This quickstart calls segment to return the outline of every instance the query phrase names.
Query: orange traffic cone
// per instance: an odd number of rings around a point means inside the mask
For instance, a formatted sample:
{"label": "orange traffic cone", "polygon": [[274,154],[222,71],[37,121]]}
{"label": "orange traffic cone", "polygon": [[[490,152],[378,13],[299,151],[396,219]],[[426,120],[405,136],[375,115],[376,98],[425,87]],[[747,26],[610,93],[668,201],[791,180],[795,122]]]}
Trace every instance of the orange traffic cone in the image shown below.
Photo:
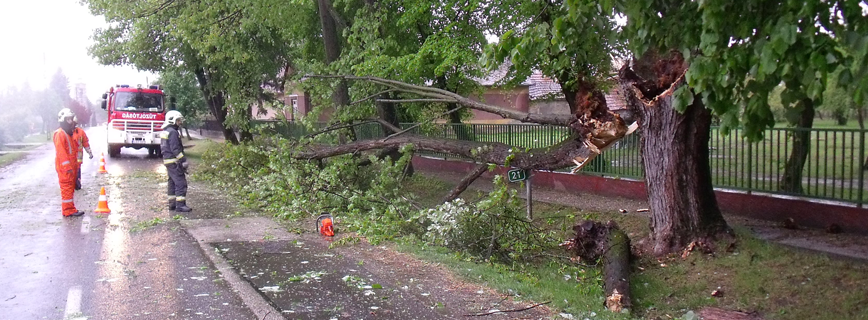
{"label": "orange traffic cone", "polygon": [[108,207],[105,189],[104,187],[101,187],[101,189],[99,197],[98,206],[95,210],[94,212],[97,213],[111,213],[111,211]]}
{"label": "orange traffic cone", "polygon": [[105,164],[104,153],[101,153],[100,160],[100,166],[98,172],[99,173],[107,173],[106,169],[105,168]]}

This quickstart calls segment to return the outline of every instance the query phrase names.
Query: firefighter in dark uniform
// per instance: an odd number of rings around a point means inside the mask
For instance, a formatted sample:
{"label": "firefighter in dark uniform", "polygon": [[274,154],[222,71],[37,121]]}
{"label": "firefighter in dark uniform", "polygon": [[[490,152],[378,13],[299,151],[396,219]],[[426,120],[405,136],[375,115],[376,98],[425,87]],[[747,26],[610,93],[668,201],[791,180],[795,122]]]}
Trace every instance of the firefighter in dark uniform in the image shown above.
{"label": "firefighter in dark uniform", "polygon": [[182,143],[179,128],[183,121],[183,117],[181,113],[175,110],[171,110],[166,113],[164,122],[160,136],[163,160],[167,170],[168,178],[168,195],[169,209],[180,212],[189,212],[193,210],[187,206],[186,201],[187,182],[185,175],[189,164],[187,160],[184,156]]}

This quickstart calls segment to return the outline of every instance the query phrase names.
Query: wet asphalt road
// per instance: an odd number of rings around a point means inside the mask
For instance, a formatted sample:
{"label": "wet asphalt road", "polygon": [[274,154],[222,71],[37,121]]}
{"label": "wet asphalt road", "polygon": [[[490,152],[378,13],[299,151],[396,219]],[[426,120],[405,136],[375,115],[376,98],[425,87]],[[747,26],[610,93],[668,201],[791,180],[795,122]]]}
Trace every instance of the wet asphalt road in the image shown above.
{"label": "wet asphalt road", "polygon": [[[87,213],[84,217],[66,218],[61,216],[59,187],[54,167],[54,150],[50,143],[37,148],[23,159],[0,170],[0,289],[0,319],[251,319],[255,317],[223,280],[194,239],[178,228],[176,223],[162,223],[137,231],[155,218],[169,220],[174,214],[165,209],[164,183],[160,186],[165,171],[159,159],[147,157],[147,150],[123,149],[121,158],[106,158],[108,174],[97,174],[99,154],[106,152],[103,126],[87,130],[96,158],[86,159],[82,169],[83,189],[76,192],[75,201],[77,207]],[[100,186],[106,186],[112,213],[104,217],[94,213]],[[136,186],[133,181],[146,181]]]}

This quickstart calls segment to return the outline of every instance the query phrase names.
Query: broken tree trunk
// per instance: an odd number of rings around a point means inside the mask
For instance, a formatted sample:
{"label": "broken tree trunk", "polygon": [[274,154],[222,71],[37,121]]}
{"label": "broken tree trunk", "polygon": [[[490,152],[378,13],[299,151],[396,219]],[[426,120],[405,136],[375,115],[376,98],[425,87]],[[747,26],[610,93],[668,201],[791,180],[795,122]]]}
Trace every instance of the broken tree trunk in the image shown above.
{"label": "broken tree trunk", "polygon": [[688,66],[679,52],[659,56],[652,52],[625,66],[619,72],[620,83],[629,107],[639,115],[642,134],[640,148],[642,155],[648,199],[651,208],[650,234],[645,244],[638,247],[657,256],[680,252],[688,245],[695,242],[706,251],[712,250],[714,240],[731,239],[732,233],[719,209],[713,188],[709,163],[709,145],[711,114],[698,95],[680,112],[674,109],[675,91],[687,85],[684,79]]}
{"label": "broken tree trunk", "polygon": [[586,220],[579,223],[573,227],[576,236],[563,244],[580,261],[594,263],[602,258],[604,281],[604,291],[606,295],[605,305],[610,311],[619,312],[629,311],[631,304],[629,281],[631,251],[629,237],[612,221],[604,223]]}

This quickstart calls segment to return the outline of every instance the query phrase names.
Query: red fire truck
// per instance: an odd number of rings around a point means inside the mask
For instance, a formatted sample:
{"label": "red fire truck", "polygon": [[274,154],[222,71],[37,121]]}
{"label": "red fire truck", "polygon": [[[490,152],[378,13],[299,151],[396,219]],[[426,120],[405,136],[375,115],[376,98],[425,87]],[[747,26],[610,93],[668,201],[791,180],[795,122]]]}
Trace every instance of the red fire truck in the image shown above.
{"label": "red fire truck", "polygon": [[128,85],[117,85],[102,96],[102,108],[108,111],[107,134],[106,133],[107,149],[110,157],[115,157],[119,155],[123,146],[138,149],[145,148],[149,149],[149,155],[156,156],[161,153],[159,133],[165,118],[166,107],[164,99],[165,95],[159,86],[140,87],[132,88]]}

